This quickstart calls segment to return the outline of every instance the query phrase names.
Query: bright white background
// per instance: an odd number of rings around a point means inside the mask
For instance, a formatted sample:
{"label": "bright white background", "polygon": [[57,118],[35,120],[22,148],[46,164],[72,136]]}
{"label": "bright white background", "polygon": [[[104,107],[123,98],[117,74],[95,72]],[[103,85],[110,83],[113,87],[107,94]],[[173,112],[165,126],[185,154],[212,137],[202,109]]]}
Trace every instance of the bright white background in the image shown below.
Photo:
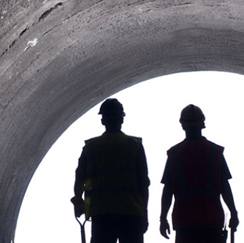
{"label": "bright white background", "polygon": [[[156,242],[174,243],[174,232],[172,232],[170,240],[164,239],[159,232],[160,201],[163,187],[160,183],[166,160],[166,152],[170,147],[184,139],[184,133],[180,126],[179,119],[181,110],[189,104],[194,104],[200,107],[206,116],[206,127],[202,134],[212,141],[225,147],[224,154],[233,177],[230,182],[241,222],[244,214],[242,207],[244,203],[243,190],[244,181],[243,172],[243,164],[244,111],[244,76],[240,75],[220,72],[193,72],[169,75],[146,81],[124,90],[111,96],[118,99],[123,104],[126,115],[122,130],[127,134],[142,137],[148,163],[150,181],[151,179],[149,206],[149,228],[145,236],[145,243]],[[98,114],[100,103],[79,119],[65,132],[49,151],[36,172],[29,186],[21,208],[15,239],[15,243],[65,243],[69,242],[80,243],[80,228],[74,217],[72,205],[69,200],[73,195],[73,187],[78,158],[82,150],[84,140],[102,134],[104,130]],[[241,223],[235,236],[237,243],[243,242],[244,236],[242,223]],[[86,226],[87,243],[90,243],[90,221]]]}

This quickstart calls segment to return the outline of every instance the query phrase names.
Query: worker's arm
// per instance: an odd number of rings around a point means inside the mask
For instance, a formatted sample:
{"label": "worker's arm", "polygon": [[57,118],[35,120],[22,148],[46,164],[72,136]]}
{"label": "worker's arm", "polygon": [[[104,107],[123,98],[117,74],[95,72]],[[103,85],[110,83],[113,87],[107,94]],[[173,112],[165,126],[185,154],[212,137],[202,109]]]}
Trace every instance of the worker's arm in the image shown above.
{"label": "worker's arm", "polygon": [[75,173],[76,173],[76,175],[74,189],[75,196],[77,200],[81,200],[82,199],[82,195],[84,191],[84,184],[85,180],[86,164],[86,157],[84,152],[80,155],[78,166]]}
{"label": "worker's arm", "polygon": [[168,234],[170,234],[170,227],[167,220],[167,215],[172,202],[172,198],[173,194],[172,187],[168,185],[165,185],[163,190],[161,204],[161,211],[160,222],[161,220],[160,227],[160,231],[161,235],[165,237],[166,239],[170,239],[169,238]]}
{"label": "worker's arm", "polygon": [[224,201],[229,209],[231,214],[231,218],[230,220],[229,227],[236,231],[236,229],[239,223],[237,211],[235,206],[234,201],[233,195],[228,180],[226,180],[222,182],[222,189],[221,193]]}
{"label": "worker's arm", "polygon": [[142,145],[141,145],[138,152],[137,161],[137,172],[138,184],[141,196],[143,201],[144,211],[144,222],[142,227],[144,228],[142,230],[144,234],[147,230],[148,226],[148,209],[147,211],[148,205],[149,192],[148,188],[150,184],[150,181],[148,175],[148,171],[146,157],[144,149]]}
{"label": "worker's arm", "polygon": [[84,191],[83,189],[84,185],[84,182],[79,180],[76,180],[75,182],[74,189],[75,197],[77,201],[78,203],[78,201],[82,201],[82,195]]}
{"label": "worker's arm", "polygon": [[76,217],[80,217],[81,215],[85,213],[84,202],[83,198],[82,200],[83,188],[82,190],[83,186],[83,183],[76,181],[75,184],[74,190],[75,192],[75,196],[71,199],[71,203],[72,202],[74,206],[75,214]]}
{"label": "worker's arm", "polygon": [[75,213],[76,217],[80,217],[80,215],[84,213],[84,201],[82,197],[84,191],[85,173],[86,170],[85,169],[86,164],[85,161],[85,157],[83,153],[79,159],[79,163],[78,166],[76,170],[76,175],[74,187],[74,193],[75,195],[71,200],[74,205],[75,209]]}

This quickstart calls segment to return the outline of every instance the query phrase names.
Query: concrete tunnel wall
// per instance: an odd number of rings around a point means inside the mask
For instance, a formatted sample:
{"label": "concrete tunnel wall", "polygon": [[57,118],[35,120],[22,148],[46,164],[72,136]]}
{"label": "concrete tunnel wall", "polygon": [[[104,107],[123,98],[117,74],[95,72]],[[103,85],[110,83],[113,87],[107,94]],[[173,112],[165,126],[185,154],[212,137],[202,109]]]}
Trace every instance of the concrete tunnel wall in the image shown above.
{"label": "concrete tunnel wall", "polygon": [[60,135],[78,118],[94,105],[113,93],[150,78],[172,73],[191,71],[210,70],[244,73],[244,4],[242,0],[98,0],[34,0],[0,0],[0,131],[1,135],[0,146],[0,243],[8,243],[13,240],[18,215],[22,200],[32,176],[45,154]]}

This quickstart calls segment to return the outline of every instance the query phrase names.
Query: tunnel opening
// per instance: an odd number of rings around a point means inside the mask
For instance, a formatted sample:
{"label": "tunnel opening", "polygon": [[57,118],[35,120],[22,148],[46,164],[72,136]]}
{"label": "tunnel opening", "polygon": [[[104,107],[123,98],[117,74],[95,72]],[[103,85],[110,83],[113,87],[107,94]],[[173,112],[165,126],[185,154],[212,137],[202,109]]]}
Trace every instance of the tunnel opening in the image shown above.
{"label": "tunnel opening", "polygon": [[[243,200],[238,192],[243,181],[239,167],[239,162],[242,150],[240,140],[244,134],[242,126],[244,119],[242,112],[244,101],[242,94],[244,86],[244,77],[241,75],[223,72],[193,72],[168,75],[139,83],[111,96],[117,98],[123,103],[126,114],[125,121],[122,129],[126,134],[142,137],[148,161],[149,173],[151,180],[149,204],[149,229],[145,236],[145,242],[149,242],[151,238],[158,242],[163,239],[159,232],[159,218],[162,187],[160,182],[166,160],[166,149],[184,139],[184,134],[179,123],[180,110],[191,102],[201,107],[206,117],[206,128],[203,133],[208,139],[225,147],[225,156],[233,178],[230,183],[234,194],[237,209],[241,218],[243,214],[241,207]],[[30,243],[35,237],[35,242],[51,242],[55,241],[64,242],[68,240],[74,242],[80,242],[80,234],[79,227],[73,216],[73,208],[69,200],[73,195],[74,172],[77,165],[77,161],[82,149],[84,140],[101,134],[104,129],[100,122],[100,118],[97,114],[100,102],[71,126],[51,148],[39,167],[30,184],[22,205],[17,226],[15,243]],[[241,224],[235,238],[243,239]],[[88,239],[90,236],[90,228],[89,224],[86,229]],[[170,243],[174,241],[174,233],[171,233]]]}

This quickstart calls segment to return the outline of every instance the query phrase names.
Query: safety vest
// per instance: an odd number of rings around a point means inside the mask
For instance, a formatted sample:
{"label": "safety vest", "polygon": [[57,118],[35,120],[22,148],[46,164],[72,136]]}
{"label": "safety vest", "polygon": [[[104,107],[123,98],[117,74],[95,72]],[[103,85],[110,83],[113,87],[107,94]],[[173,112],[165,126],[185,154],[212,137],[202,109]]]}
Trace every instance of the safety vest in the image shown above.
{"label": "safety vest", "polygon": [[220,201],[221,185],[221,163],[223,156],[223,148],[203,138],[203,139],[191,141],[185,141],[175,146],[168,151],[169,161],[171,164],[171,168],[173,188],[173,192],[175,196],[175,202],[172,216],[174,229],[185,227],[206,227],[211,228],[222,227],[224,222],[224,215],[222,206]]}
{"label": "safety vest", "polygon": [[143,216],[143,202],[139,190],[136,172],[136,161],[139,149],[141,145],[141,139],[139,138],[128,136],[121,132],[119,133],[105,133],[101,136],[87,141],[83,151],[85,154],[87,163],[85,189],[85,201],[86,217],[88,217],[100,214],[118,214]]}

